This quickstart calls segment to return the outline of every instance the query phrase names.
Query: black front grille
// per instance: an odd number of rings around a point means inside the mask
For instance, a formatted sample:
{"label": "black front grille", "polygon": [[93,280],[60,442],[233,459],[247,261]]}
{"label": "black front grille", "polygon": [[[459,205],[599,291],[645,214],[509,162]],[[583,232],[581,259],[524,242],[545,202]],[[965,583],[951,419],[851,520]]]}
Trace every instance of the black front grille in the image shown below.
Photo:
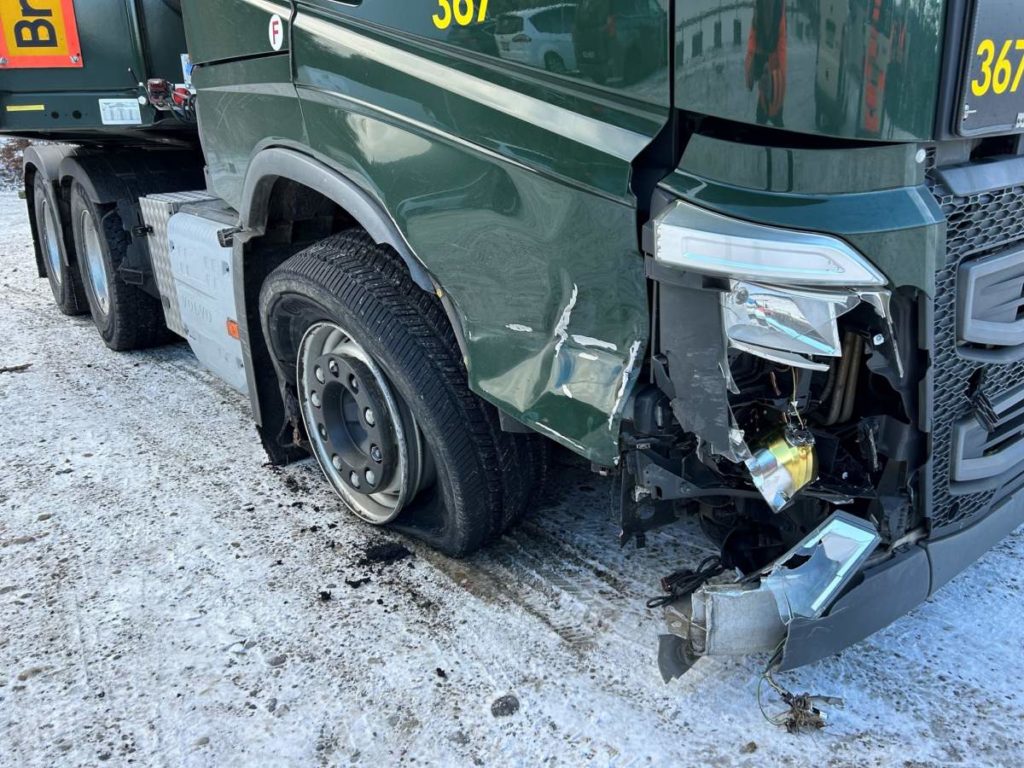
{"label": "black front grille", "polygon": [[947,262],[938,275],[934,310],[935,330],[933,357],[933,493],[931,515],[933,531],[941,532],[964,527],[989,510],[993,502],[1021,483],[1021,477],[1018,469],[982,483],[957,481],[954,477],[954,429],[975,414],[984,421],[986,405],[1006,398],[1010,392],[1024,383],[1024,361],[1009,362],[994,349],[989,360],[978,354],[975,347],[958,339],[958,274],[962,266],[1020,245],[1024,240],[1024,183],[994,191],[968,195],[955,195],[942,182],[939,173],[929,173],[929,184],[947,219]]}

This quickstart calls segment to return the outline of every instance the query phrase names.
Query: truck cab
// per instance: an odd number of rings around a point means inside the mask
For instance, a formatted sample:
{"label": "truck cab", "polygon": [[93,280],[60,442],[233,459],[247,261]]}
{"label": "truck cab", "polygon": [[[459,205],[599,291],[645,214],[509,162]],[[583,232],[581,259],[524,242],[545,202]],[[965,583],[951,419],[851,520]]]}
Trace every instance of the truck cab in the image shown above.
{"label": "truck cab", "polygon": [[[468,554],[515,522],[535,501],[552,447],[570,451],[618,486],[619,540],[641,544],[656,527],[694,516],[720,552],[713,560],[663,579],[667,633],[660,660],[667,678],[682,673],[699,655],[768,652],[782,669],[812,662],[861,639],[921,602],[1024,520],[1023,362],[1024,172],[1020,141],[1024,120],[1024,10],[1011,0],[695,0],[580,0],[424,0],[402,5],[305,0],[184,0],[180,3],[38,1],[0,6],[6,46],[29,8],[75,22],[81,50],[76,66],[20,58],[0,72],[0,129],[7,133],[73,141],[78,147],[35,147],[26,155],[26,183],[40,266],[64,312],[90,311],[107,345],[124,350],[184,336],[203,362],[250,396],[263,443],[274,463],[313,456],[345,505],[368,523],[393,526],[453,556]],[[131,126],[104,119],[106,37],[93,16],[102,5],[111,18],[139,19],[124,31],[137,47],[118,97],[136,103]],[[531,52],[518,23],[558,11],[550,48]],[[81,103],[71,118],[26,106]],[[165,37],[149,19],[179,10]]]}

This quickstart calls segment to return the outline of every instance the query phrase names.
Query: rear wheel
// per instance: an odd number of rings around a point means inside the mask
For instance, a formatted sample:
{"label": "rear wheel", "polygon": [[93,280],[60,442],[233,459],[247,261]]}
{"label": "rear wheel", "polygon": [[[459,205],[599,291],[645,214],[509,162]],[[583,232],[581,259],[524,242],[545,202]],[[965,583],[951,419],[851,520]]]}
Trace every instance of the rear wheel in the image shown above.
{"label": "rear wheel", "polygon": [[107,346],[117,352],[151,347],[169,340],[170,334],[165,325],[163,310],[159,300],[145,292],[140,286],[129,284],[119,278],[118,269],[127,256],[129,240],[116,209],[101,207],[91,201],[82,185],[76,182],[72,187],[70,206],[73,235],[86,298],[96,327]]}
{"label": "rear wheel", "polygon": [[44,267],[56,304],[63,313],[72,316],[82,314],[88,309],[79,272],[64,262],[61,245],[62,238],[59,218],[51,203],[51,196],[47,194],[46,181],[37,173],[33,185],[33,200],[35,221],[39,247],[43,257]]}
{"label": "rear wheel", "polygon": [[504,530],[527,510],[544,474],[543,442],[540,437],[501,432],[495,409],[468,391],[466,370],[448,320],[437,298],[415,286],[400,259],[390,249],[376,245],[365,232],[353,230],[330,238],[293,257],[272,273],[263,287],[260,304],[265,334],[286,386],[298,401],[311,450],[332,486],[357,516],[376,525],[390,524],[455,557],[468,554]]}

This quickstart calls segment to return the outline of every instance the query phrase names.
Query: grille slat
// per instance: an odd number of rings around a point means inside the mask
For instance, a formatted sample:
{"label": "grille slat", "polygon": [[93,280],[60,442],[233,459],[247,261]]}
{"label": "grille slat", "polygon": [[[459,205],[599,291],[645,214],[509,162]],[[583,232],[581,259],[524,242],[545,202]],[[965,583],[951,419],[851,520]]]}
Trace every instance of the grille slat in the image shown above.
{"label": "grille slat", "polygon": [[[957,327],[958,313],[957,286],[960,267],[970,262],[1000,253],[1024,242],[1024,184],[972,195],[956,195],[944,186],[936,173],[929,173],[929,185],[947,219],[947,262],[938,274],[934,309],[935,331],[933,358],[934,385],[933,400],[933,495],[930,513],[934,532],[964,527],[985,514],[1002,494],[1002,489],[1018,486],[1020,473],[1016,468],[993,483],[978,485],[953,482],[952,471],[955,424],[974,414],[985,416],[978,412],[979,402],[998,403],[1012,390],[1024,383],[1024,362],[985,362],[963,356],[958,349]],[[1000,419],[1004,440],[1008,425],[1004,414]],[[980,399],[977,394],[979,376],[984,397]],[[998,432],[990,437],[998,441]]]}

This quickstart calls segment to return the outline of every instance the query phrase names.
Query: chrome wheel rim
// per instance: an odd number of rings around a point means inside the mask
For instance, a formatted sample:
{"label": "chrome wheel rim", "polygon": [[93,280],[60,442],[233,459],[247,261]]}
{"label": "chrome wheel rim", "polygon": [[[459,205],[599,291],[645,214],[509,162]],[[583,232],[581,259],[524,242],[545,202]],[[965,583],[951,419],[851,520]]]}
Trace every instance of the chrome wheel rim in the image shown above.
{"label": "chrome wheel rim", "polygon": [[62,282],[61,258],[59,248],[59,242],[56,221],[47,198],[43,194],[41,202],[40,218],[43,241],[42,245],[50,270],[50,274],[54,282],[59,286]]}
{"label": "chrome wheel rim", "polygon": [[109,285],[99,233],[92,215],[87,209],[81,212],[80,222],[83,242],[82,246],[89,282],[100,311],[103,315],[108,314],[110,301]]}
{"label": "chrome wheel rim", "polygon": [[433,464],[416,420],[372,357],[348,332],[335,323],[321,322],[309,327],[300,343],[297,361],[297,376],[302,416],[314,455],[332,486],[358,517],[380,526],[394,520],[415,496],[433,481]]}

